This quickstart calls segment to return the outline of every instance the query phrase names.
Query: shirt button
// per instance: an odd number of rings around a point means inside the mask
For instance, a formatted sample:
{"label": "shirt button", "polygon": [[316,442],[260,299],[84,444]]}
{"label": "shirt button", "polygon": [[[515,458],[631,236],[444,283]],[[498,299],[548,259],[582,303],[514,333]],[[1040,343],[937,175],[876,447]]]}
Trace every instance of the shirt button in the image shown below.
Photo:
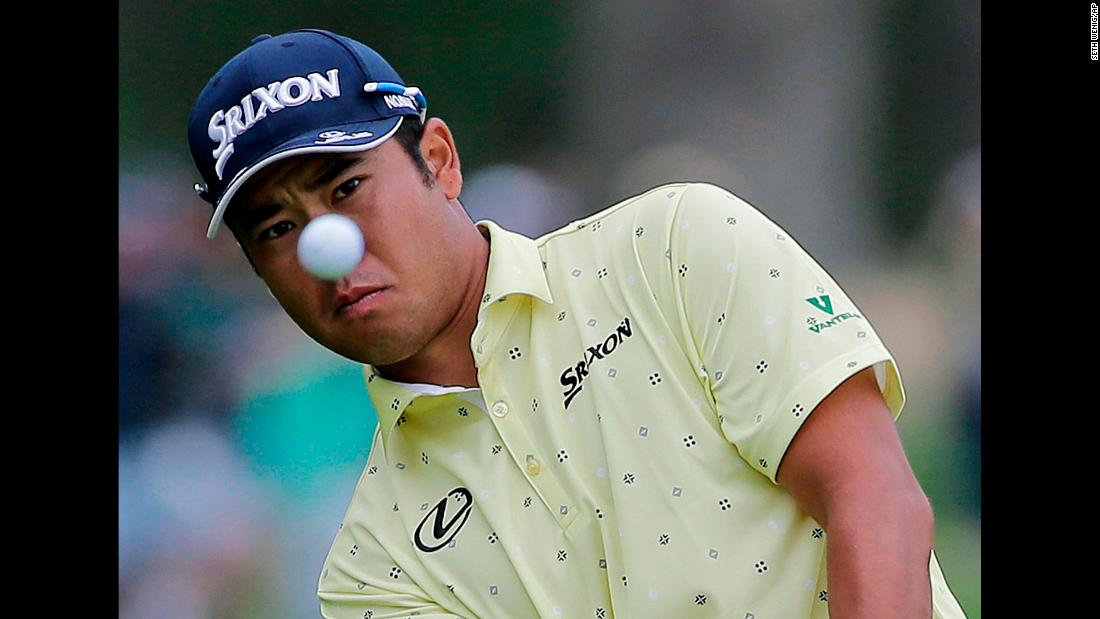
{"label": "shirt button", "polygon": [[529,474],[533,476],[538,476],[541,470],[541,466],[537,459],[531,454],[527,454],[526,459],[526,468]]}
{"label": "shirt button", "polygon": [[501,418],[507,415],[509,408],[506,402],[499,400],[494,402],[491,408],[493,415]]}

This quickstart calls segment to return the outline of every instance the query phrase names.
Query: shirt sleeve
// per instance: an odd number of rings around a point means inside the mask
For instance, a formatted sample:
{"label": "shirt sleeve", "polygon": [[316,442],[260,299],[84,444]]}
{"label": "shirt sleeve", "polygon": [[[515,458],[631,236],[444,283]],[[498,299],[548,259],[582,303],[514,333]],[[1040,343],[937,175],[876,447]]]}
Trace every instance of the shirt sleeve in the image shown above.
{"label": "shirt sleeve", "polygon": [[423,619],[451,619],[459,616],[443,608],[430,598],[428,594],[402,570],[380,544],[368,532],[363,535],[345,534],[345,527],[336,537],[324,564],[317,588],[321,616],[326,619],[381,619],[417,617]]}
{"label": "shirt sleeve", "polygon": [[407,592],[400,592],[382,589],[374,586],[368,586],[361,591],[353,592],[319,591],[320,614],[323,619],[408,619],[413,616],[422,619],[454,619],[460,616],[448,612],[428,600]]}
{"label": "shirt sleeve", "polygon": [[380,440],[380,434],[376,429],[372,454],[357,484],[355,494],[325,559],[317,584],[320,616],[326,619],[390,619],[415,617],[419,619],[451,619],[462,616],[446,609],[419,585],[414,574],[417,570],[407,558],[395,557],[383,542],[383,533],[374,531],[365,524],[370,521],[381,523],[388,514],[372,513],[369,503],[358,501],[364,485],[370,480],[378,481],[380,476],[371,476],[376,468],[373,458]]}
{"label": "shirt sleeve", "polygon": [[895,361],[863,313],[833,279],[789,234],[745,201],[722,188],[707,184],[688,184],[684,188],[669,220],[668,276],[672,280],[680,343],[696,365],[700,379],[705,383],[722,432],[746,462],[777,484],[775,475],[787,447],[815,406],[852,374],[873,366],[885,399],[896,421],[906,400]]}

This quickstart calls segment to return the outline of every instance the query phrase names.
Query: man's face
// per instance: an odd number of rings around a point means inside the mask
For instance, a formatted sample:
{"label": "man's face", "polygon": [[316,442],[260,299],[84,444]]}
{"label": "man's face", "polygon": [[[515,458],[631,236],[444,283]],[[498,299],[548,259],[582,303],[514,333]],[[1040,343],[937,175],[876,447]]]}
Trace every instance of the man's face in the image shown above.
{"label": "man's face", "polygon": [[[257,271],[289,316],[311,337],[333,351],[363,364],[388,365],[407,359],[434,339],[458,313],[469,279],[450,237],[468,219],[457,202],[451,202],[436,183],[429,189],[418,167],[398,142],[392,138],[375,149],[357,153],[309,155],[290,158],[264,169],[248,182],[231,204],[233,226]],[[341,213],[356,222],[364,235],[367,251],[357,268],[335,283],[314,278],[299,262],[296,251],[299,234],[309,221],[326,213]]]}

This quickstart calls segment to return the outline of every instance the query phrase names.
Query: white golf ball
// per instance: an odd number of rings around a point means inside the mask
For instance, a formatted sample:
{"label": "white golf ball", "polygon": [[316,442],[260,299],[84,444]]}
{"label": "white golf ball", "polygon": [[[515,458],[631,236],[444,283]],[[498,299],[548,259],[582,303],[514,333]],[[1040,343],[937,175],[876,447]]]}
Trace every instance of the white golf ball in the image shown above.
{"label": "white golf ball", "polygon": [[365,242],[357,223],[343,215],[332,213],[318,217],[307,224],[300,234],[297,247],[299,259],[303,266],[318,278],[326,280],[336,280],[350,273],[362,260],[365,250]]}

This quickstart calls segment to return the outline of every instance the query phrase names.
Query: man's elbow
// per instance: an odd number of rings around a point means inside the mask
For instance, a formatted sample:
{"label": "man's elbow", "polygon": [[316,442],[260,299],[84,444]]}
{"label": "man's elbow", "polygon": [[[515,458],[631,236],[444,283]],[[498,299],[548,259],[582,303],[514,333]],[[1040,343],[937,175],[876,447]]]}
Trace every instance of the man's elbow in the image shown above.
{"label": "man's elbow", "polygon": [[849,484],[842,490],[834,494],[825,511],[825,521],[821,523],[828,533],[863,535],[874,530],[895,542],[899,540],[931,548],[934,530],[934,516],[931,504],[915,479],[902,483],[880,479],[865,480],[861,483]]}
{"label": "man's elbow", "polygon": [[904,502],[903,512],[905,520],[914,532],[920,535],[919,539],[927,543],[928,547],[932,546],[934,534],[934,513],[930,502],[918,485],[916,490],[908,493],[907,498]]}
{"label": "man's elbow", "polygon": [[[903,545],[908,548],[925,550],[932,547],[934,531],[934,516],[931,504],[915,478],[905,480],[878,480],[879,484],[866,484],[859,500],[854,499],[855,491],[849,494],[851,501],[843,510],[843,526],[847,533],[859,535],[870,535],[881,540]],[[864,512],[857,516],[853,511]],[[872,487],[876,490],[867,493]]]}
{"label": "man's elbow", "polygon": [[905,489],[894,492],[891,501],[894,518],[911,535],[913,540],[931,548],[934,532],[934,516],[931,503],[916,480],[912,479],[904,487]]}

